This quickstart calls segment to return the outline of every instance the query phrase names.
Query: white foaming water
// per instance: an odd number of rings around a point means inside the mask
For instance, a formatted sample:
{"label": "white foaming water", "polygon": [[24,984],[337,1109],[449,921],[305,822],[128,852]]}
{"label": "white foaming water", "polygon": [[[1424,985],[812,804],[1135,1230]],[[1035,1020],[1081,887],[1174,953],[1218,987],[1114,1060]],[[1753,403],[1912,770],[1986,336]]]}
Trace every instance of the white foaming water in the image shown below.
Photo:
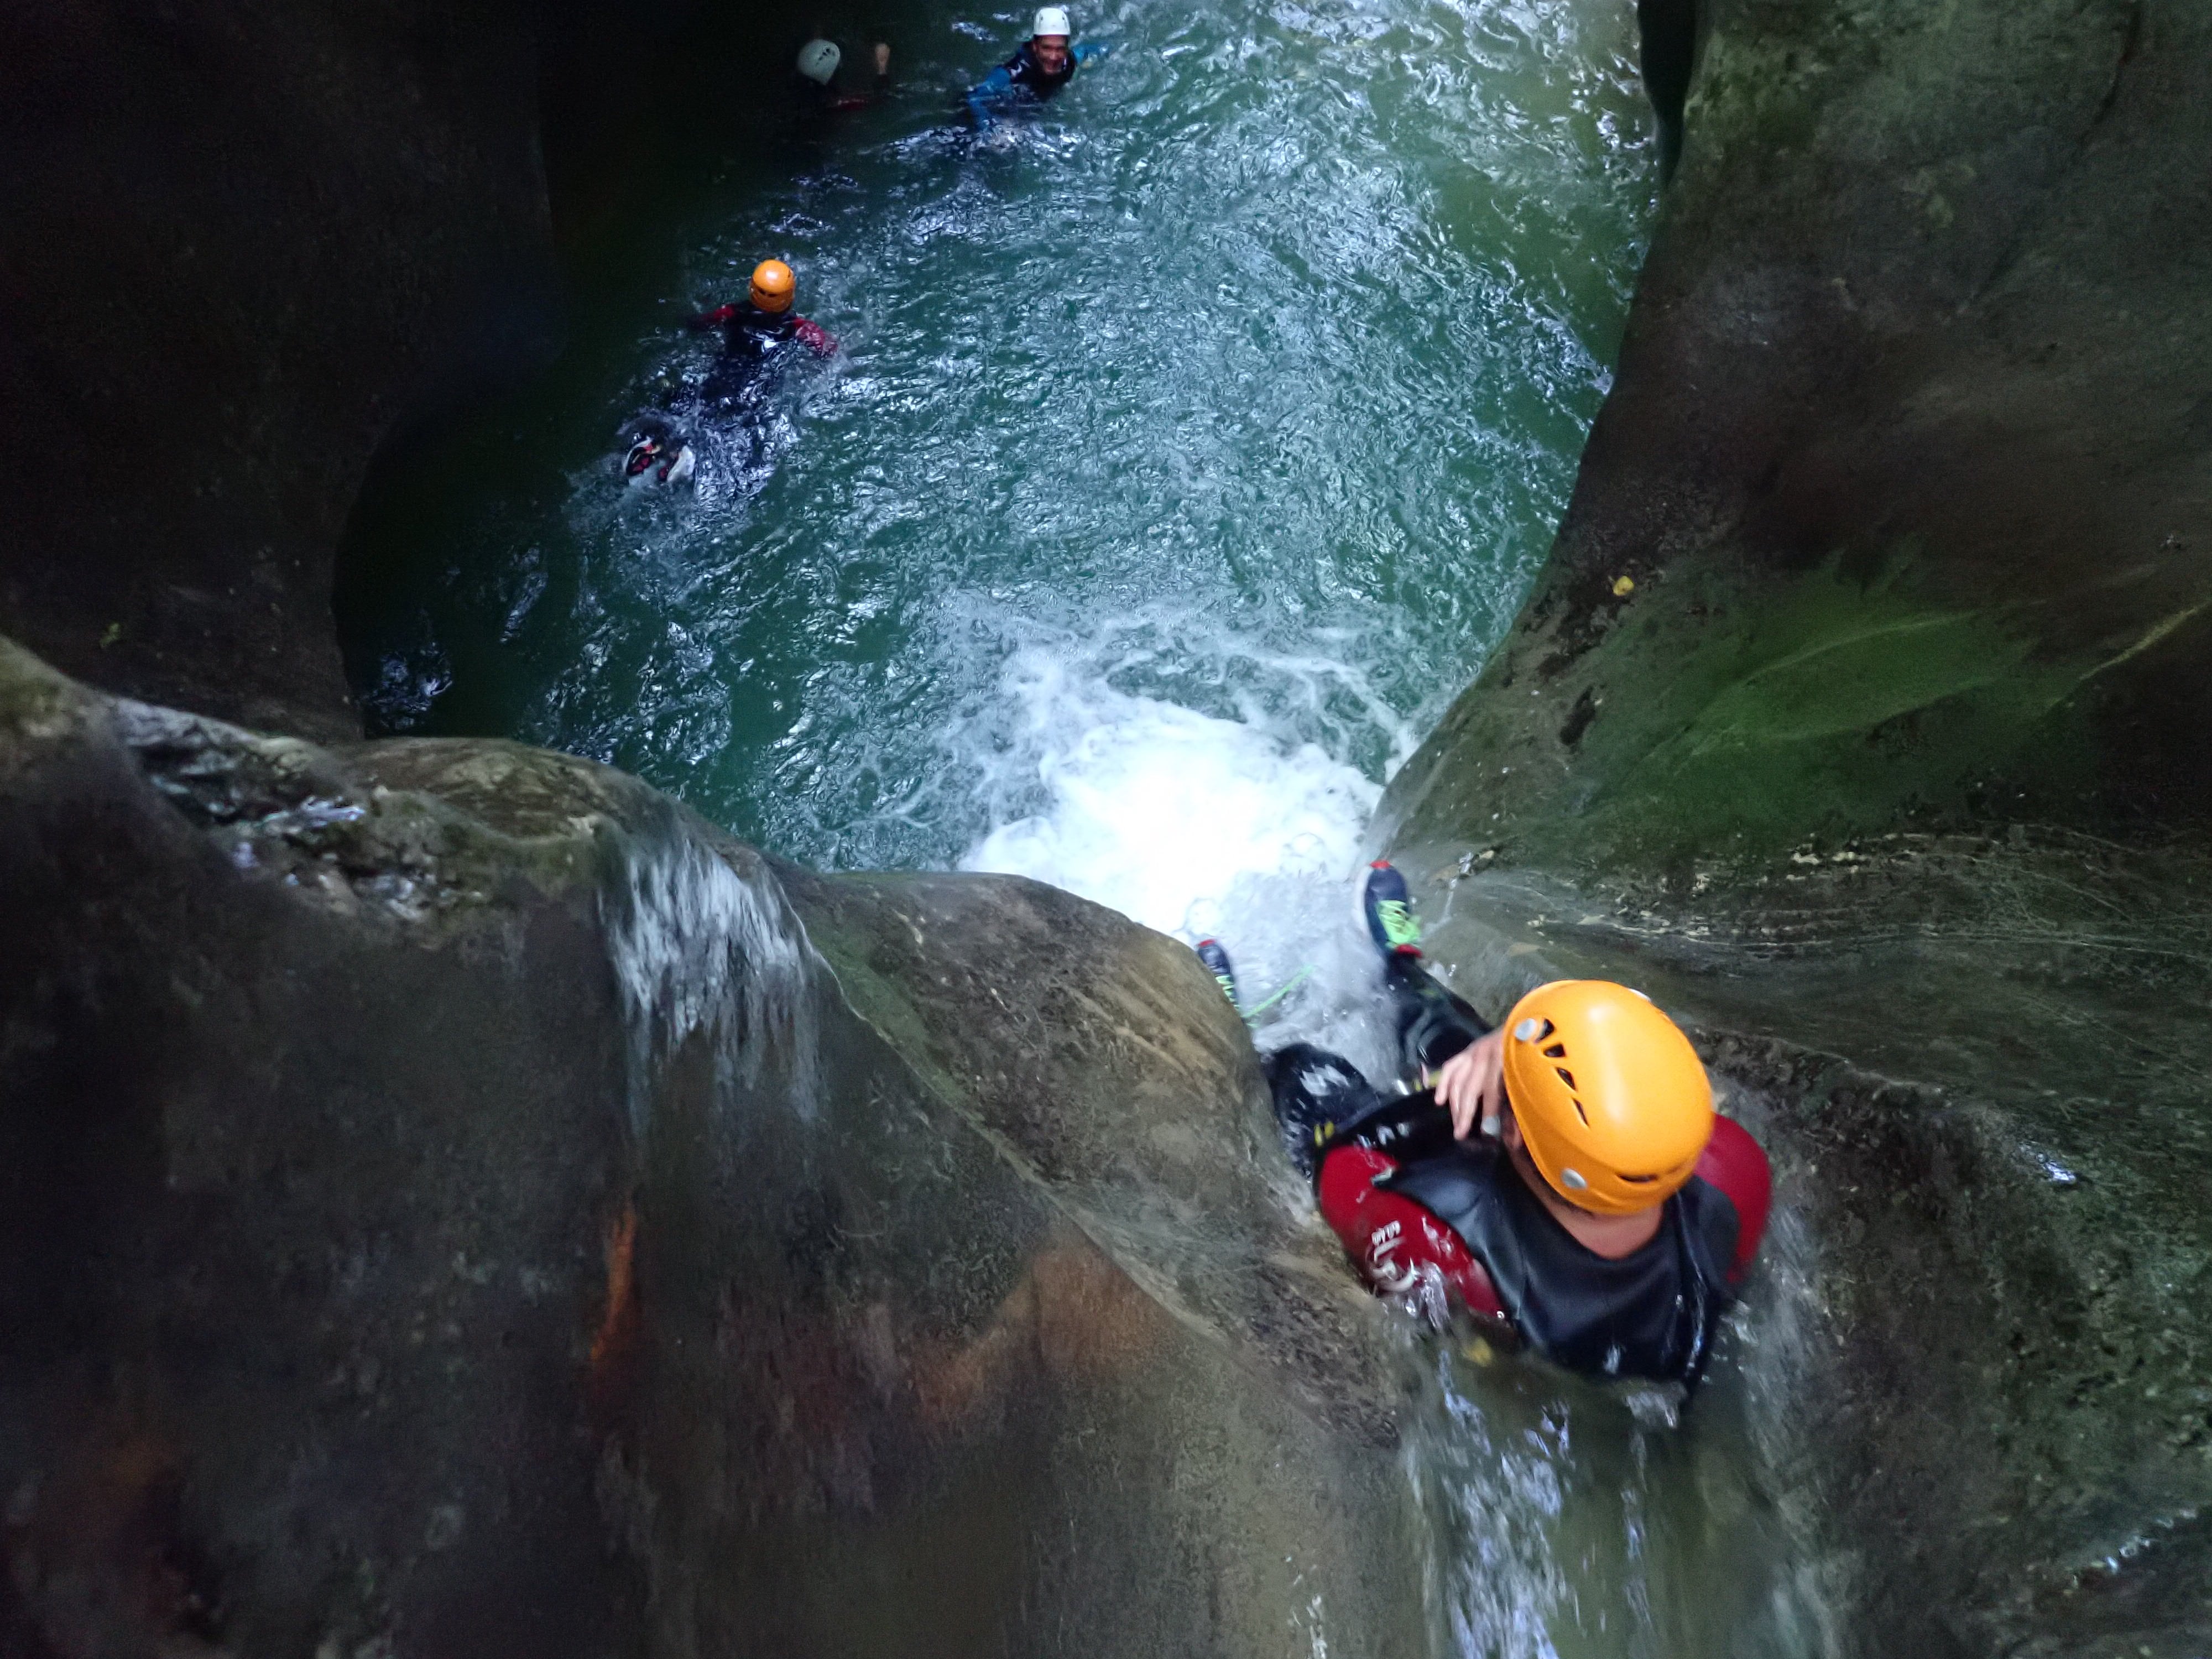
{"label": "white foaming water", "polygon": [[1066,889],[1190,942],[1212,934],[1231,951],[1248,1007],[1298,981],[1269,1018],[1264,1047],[1300,1037],[1328,1042],[1370,1066],[1388,1060],[1372,1034],[1373,953],[1356,926],[1352,894],[1380,785],[1301,733],[1291,708],[1310,710],[1340,690],[1386,734],[1394,765],[1411,745],[1411,729],[1372,700],[1342,665],[1256,655],[1231,648],[1224,658],[1271,682],[1275,697],[1241,697],[1238,718],[1225,718],[1116,687],[1098,653],[1063,646],[1022,647],[1010,659],[1001,683],[1012,724],[961,742],[988,770],[995,825],[960,860],[963,870],[1024,875]]}
{"label": "white foaming water", "polygon": [[1219,719],[1150,697],[1128,695],[1033,649],[1019,654],[1007,673],[1008,688],[1018,703],[1031,753],[1022,757],[1052,797],[1048,808],[994,828],[963,860],[963,868],[1027,875],[1067,888],[1162,931],[1196,935],[1220,930],[1241,893],[1257,883],[1343,880],[1357,863],[1360,837],[1380,788],[1311,743],[1295,743],[1238,720]]}

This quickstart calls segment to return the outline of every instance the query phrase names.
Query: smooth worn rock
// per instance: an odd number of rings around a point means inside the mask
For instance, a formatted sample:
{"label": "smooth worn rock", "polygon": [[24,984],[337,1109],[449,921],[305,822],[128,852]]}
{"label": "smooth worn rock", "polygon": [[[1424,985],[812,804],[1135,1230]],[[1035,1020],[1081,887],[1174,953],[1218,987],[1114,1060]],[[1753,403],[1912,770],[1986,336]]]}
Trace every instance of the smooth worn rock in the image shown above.
{"label": "smooth worn rock", "polygon": [[1516,860],[1592,867],[1777,854],[1808,832],[1863,835],[1936,820],[2166,826],[2212,809],[2204,658],[2212,539],[2203,386],[2212,371],[2212,325],[2202,251],[2212,238],[2212,185],[2198,161],[2212,140],[2212,21],[2197,8],[2148,3],[1808,6],[1740,0],[1715,7],[1688,112],[1686,149],[1632,307],[1614,388],[1597,419],[1553,556],[1514,633],[1397,780],[1384,809],[1417,838],[1449,833]]}
{"label": "smooth worn rock", "polygon": [[2207,445],[2200,407],[2211,362],[2210,20],[2198,9],[2154,3],[1811,6],[1727,0],[1704,13],[1681,161],[1557,548],[1513,634],[1385,795],[1385,836],[1431,909],[1435,951],[1494,1012],[1535,974],[1595,972],[1638,983],[1692,1022],[1722,1073],[1765,1102],[1788,1202],[1814,1242],[1812,1303],[1826,1350],[1805,1401],[1829,1431],[1804,1474],[1820,1492],[1843,1626],[1882,1653],[2196,1651],[2212,1634],[2204,1508],[2212,1499],[2203,1173],[2212,1163],[2201,1083],[2212,1058],[2203,896],[2211,889]]}
{"label": "smooth worn rock", "polygon": [[823,876],[779,863],[782,883],[854,1007],[1031,1176],[1065,1203],[1087,1232],[1178,1316],[1272,1370],[1274,1381],[1327,1421],[1379,1446],[1395,1442],[1395,1398],[1381,1389],[1377,1310],[1346,1273],[1340,1248],[1314,1216],[1310,1195],[1284,1158],[1265,1084],[1247,1030],[1189,948],[1104,908],[1024,878],[918,874]]}
{"label": "smooth worn rock", "polygon": [[[1273,1288],[1314,1259],[1294,1205],[1256,1188],[1207,1231],[1188,1282],[1139,1234],[1147,1217],[1180,1215],[1207,1147],[1164,1133],[1178,1123],[1234,1128],[1253,1108],[1249,1053],[1154,935],[1023,884],[944,878],[927,913],[949,968],[1018,952],[1024,910],[1060,928],[1063,986],[1026,1005],[941,988],[904,1006],[961,1023],[957,1040],[874,1028],[898,988],[891,963],[857,1018],[758,857],[657,793],[605,767],[503,743],[396,742],[332,750],[88,692],[0,641],[0,1652],[47,1656],[221,1653],[1233,1653],[1405,1651],[1422,1618],[1414,1524],[1393,1454],[1333,1421],[1285,1382],[1277,1332],[1216,1313],[1300,1306]],[[1060,1159],[994,1127],[1005,1097],[963,1068],[1015,1037],[1087,1062]],[[923,914],[866,890],[838,893],[834,925],[854,939]],[[1379,1320],[1330,1351],[1370,1400],[1386,1397]],[[1132,1174],[1103,1168],[1105,1149],[1142,1149]]]}

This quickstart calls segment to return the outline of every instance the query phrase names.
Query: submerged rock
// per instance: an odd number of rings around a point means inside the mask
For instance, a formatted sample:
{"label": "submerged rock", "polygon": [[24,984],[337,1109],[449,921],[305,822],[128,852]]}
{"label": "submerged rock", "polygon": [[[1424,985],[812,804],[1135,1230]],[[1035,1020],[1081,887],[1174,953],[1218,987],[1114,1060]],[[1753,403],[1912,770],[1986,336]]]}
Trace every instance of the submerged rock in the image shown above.
{"label": "submerged rock", "polygon": [[1423,1612],[1411,1511],[1389,1444],[1389,1354],[1294,1202],[1240,1153],[1260,1109],[1249,1050],[1205,974],[1181,947],[1063,894],[994,878],[856,884],[780,871],[647,787],[605,768],[504,743],[404,741],[329,750],[88,692],[0,643],[0,1649],[39,1654],[714,1651],[1401,1652],[1419,1643]]}
{"label": "submerged rock", "polygon": [[1694,1024],[1715,1063],[1768,1102],[1789,1210],[1808,1224],[1826,1358],[1814,1369],[1826,1552],[1844,1629],[1881,1652],[2194,1652],[2212,1635],[2212,1324],[2205,1315],[2212,1230],[2198,1188],[2212,1163],[2203,1079],[2212,1068],[2206,604],[2212,597],[2201,399],[2212,355],[2207,279],[2212,21],[2185,7],[1899,3],[1839,9],[1724,3],[1706,11],[1681,162],[1554,556],[1512,635],[1385,796],[1387,836],[1440,921],[1432,937],[1468,992],[1498,1006],[1534,975],[1599,972],[1640,984]]}

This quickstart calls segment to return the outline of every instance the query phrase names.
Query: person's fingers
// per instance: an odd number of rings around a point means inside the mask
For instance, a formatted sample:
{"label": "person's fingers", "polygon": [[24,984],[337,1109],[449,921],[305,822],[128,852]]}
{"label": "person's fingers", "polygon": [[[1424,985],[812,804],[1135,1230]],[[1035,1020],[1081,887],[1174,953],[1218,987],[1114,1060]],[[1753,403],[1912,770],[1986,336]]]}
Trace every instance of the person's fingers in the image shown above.
{"label": "person's fingers", "polygon": [[1429,1074],[1435,1097],[1440,1104],[1449,1107],[1452,1103],[1457,1080],[1457,1062],[1455,1056],[1437,1065]]}
{"label": "person's fingers", "polygon": [[1479,1101],[1481,1112],[1486,1118],[1501,1115],[1505,1101],[1500,1057],[1493,1048],[1483,1070],[1479,1087]]}
{"label": "person's fingers", "polygon": [[1447,1060],[1437,1072],[1436,1098],[1450,1112],[1455,1138],[1466,1139],[1474,1121],[1477,1103],[1472,1085],[1475,1080],[1468,1051],[1464,1050]]}
{"label": "person's fingers", "polygon": [[1480,1091],[1481,1109],[1486,1116],[1495,1116],[1502,1113],[1505,1102],[1503,1081],[1503,1042],[1499,1034],[1493,1032],[1487,1035],[1474,1046],[1480,1055]]}
{"label": "person's fingers", "polygon": [[1446,1061],[1437,1073],[1437,1098],[1451,1111],[1455,1137],[1465,1139],[1479,1119],[1497,1116],[1504,1103],[1502,1077],[1502,1047],[1494,1033],[1476,1041]]}
{"label": "person's fingers", "polygon": [[1440,1083],[1439,1096],[1449,1103],[1468,1095],[1470,1084],[1480,1076],[1475,1049],[1470,1046],[1450,1056],[1438,1069]]}

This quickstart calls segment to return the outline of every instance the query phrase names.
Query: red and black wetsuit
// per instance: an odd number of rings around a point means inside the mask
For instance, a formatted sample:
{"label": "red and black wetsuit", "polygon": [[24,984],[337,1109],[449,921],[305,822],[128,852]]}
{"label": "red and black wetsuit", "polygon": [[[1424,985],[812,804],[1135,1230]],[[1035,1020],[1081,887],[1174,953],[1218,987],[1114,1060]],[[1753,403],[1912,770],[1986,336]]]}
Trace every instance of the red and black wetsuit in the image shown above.
{"label": "red and black wetsuit", "polygon": [[[1585,1374],[1695,1382],[1708,1363],[1719,1318],[1735,1298],[1764,1236],[1771,1181],[1765,1153],[1741,1126],[1721,1118],[1689,1183],[1666,1201],[1655,1238],[1624,1259],[1602,1258],[1572,1237],[1528,1187],[1500,1144],[1486,1139],[1454,1140],[1448,1114],[1428,1092],[1385,1098],[1342,1058],[1303,1043],[1267,1056],[1267,1066],[1286,1143],[1314,1180],[1320,1209],[1371,1288],[1384,1295],[1408,1295],[1433,1282],[1477,1316],[1509,1327],[1523,1342],[1555,1362]],[[1478,1017],[1409,958],[1395,957],[1389,972],[1408,1066],[1438,1065],[1485,1030]]]}
{"label": "red and black wetsuit", "polygon": [[767,312],[747,300],[725,305],[691,319],[687,326],[701,330],[720,326],[725,337],[722,353],[702,389],[702,410],[712,416],[746,411],[757,405],[801,347],[823,357],[836,351],[836,341],[815,323],[792,312]]}

